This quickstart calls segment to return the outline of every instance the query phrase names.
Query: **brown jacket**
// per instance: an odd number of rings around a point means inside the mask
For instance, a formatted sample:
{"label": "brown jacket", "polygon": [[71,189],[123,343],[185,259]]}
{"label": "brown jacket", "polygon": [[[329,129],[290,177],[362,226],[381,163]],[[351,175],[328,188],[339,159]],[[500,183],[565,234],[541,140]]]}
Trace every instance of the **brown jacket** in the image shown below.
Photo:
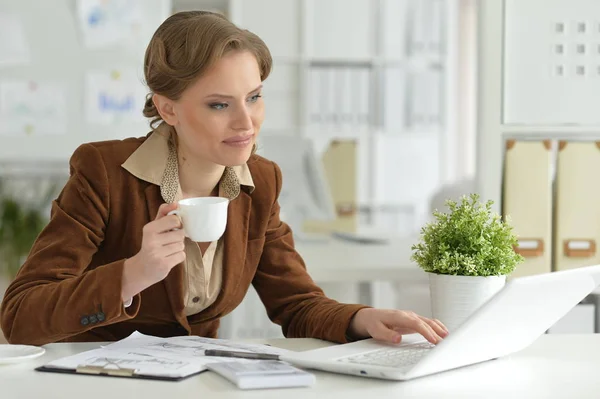
{"label": "brown jacket", "polygon": [[280,170],[276,164],[254,154],[247,162],[256,189],[241,192],[229,205],[228,223],[224,236],[224,250],[222,288],[213,304],[197,314],[186,316],[184,310],[184,264],[177,265],[164,280],[151,286],[136,296],[131,307],[124,308],[121,297],[121,283],[124,261],[138,252],[141,246],[143,226],[153,220],[163,200],[159,186],[135,177],[121,166],[147,137],[85,144],[76,150],[70,161],[71,177],[52,207],[51,219],[34,244],[27,260],[7,290],[0,308],[1,327],[9,342],[38,345],[61,341],[109,341],[122,339],[135,331],[157,336],[196,335],[216,338],[220,318],[233,310],[243,299],[250,285],[254,286],[266,308],[270,319],[281,326],[286,337],[311,337],[345,343],[348,325],[354,314],[365,306],[341,304],[326,297],[306,272],[304,262],[294,248],[292,233],[287,225],[280,221],[278,198],[282,183]]}

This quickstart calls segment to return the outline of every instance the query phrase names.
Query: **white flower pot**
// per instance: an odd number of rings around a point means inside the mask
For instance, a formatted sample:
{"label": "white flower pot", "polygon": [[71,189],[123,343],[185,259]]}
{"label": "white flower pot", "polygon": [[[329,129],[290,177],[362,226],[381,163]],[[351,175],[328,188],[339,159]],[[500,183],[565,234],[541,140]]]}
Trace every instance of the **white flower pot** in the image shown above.
{"label": "white flower pot", "polygon": [[502,289],[506,281],[506,276],[494,276],[486,277],[470,276],[448,275],[429,273],[432,314],[433,318],[440,320],[446,326],[450,332],[455,330],[475,311],[486,302],[500,290]]}

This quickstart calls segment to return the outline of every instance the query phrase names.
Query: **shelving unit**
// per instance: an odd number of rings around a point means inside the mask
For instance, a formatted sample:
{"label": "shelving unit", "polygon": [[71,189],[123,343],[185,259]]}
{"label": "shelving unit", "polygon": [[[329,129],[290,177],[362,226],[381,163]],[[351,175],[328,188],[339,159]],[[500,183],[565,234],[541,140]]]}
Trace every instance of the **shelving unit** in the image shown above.
{"label": "shelving unit", "polygon": [[[481,1],[479,11],[478,81],[479,85],[477,164],[477,189],[483,199],[494,201],[494,211],[502,212],[503,184],[507,141],[552,141],[550,182],[552,186],[552,214],[549,218],[554,219],[559,212],[557,167],[559,150],[557,141],[564,140],[571,142],[592,142],[600,140],[600,118],[595,105],[600,99],[600,83],[598,79],[600,22],[596,16],[600,10],[600,3],[581,0],[555,0],[550,3],[544,0],[501,0]],[[600,309],[597,293],[568,314],[549,332],[587,333],[600,331]],[[550,242],[545,244],[544,250],[553,251],[551,264],[554,269],[566,258],[560,254],[557,228],[553,225]],[[572,264],[585,265],[595,263],[592,257],[578,257]],[[594,180],[574,185],[578,188],[596,187]],[[582,157],[582,170],[594,170],[592,161],[587,165]],[[575,192],[572,198],[591,199]],[[593,215],[585,214],[584,218],[593,219]],[[593,302],[596,310],[588,309]],[[575,215],[568,218],[575,220]]]}

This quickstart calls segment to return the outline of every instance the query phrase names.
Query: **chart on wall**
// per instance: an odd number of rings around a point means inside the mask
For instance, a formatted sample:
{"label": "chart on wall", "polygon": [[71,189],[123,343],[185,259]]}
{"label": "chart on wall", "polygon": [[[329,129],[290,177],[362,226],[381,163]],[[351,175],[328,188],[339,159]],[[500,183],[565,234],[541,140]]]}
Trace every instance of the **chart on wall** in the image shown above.
{"label": "chart on wall", "polygon": [[77,15],[82,38],[84,45],[88,48],[98,48],[135,40],[141,33],[143,21],[143,0],[78,0],[77,5]]}
{"label": "chart on wall", "polygon": [[25,136],[58,135],[65,134],[67,129],[66,98],[64,87],[58,83],[18,80],[0,82],[0,135],[11,136]]}
{"label": "chart on wall", "polygon": [[86,119],[88,123],[99,125],[110,125],[122,123],[144,121],[142,112],[147,91],[135,69],[90,71],[86,75],[85,89],[86,105]]}

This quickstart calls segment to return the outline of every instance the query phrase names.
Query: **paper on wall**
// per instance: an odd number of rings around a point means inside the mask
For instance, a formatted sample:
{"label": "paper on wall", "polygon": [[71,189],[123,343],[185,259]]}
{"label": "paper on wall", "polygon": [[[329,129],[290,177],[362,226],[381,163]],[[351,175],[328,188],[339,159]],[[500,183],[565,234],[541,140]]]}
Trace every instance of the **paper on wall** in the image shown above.
{"label": "paper on wall", "polygon": [[105,47],[120,44],[130,44],[141,38],[144,19],[143,16],[143,7],[144,5],[142,0],[77,0],[77,16],[82,35],[83,42],[86,47],[91,49]]}
{"label": "paper on wall", "polygon": [[86,74],[85,87],[85,96],[86,118],[87,122],[92,124],[107,125],[118,124],[124,122],[136,122],[145,120],[142,113],[147,89],[134,69],[125,70],[99,71],[90,71]]}
{"label": "paper on wall", "polygon": [[30,81],[0,81],[0,135],[53,135],[66,134],[67,124],[66,99],[65,89],[61,84]]}
{"label": "paper on wall", "polygon": [[23,25],[21,19],[17,14],[0,12],[0,67],[20,65],[24,65],[30,63],[30,52]]}

